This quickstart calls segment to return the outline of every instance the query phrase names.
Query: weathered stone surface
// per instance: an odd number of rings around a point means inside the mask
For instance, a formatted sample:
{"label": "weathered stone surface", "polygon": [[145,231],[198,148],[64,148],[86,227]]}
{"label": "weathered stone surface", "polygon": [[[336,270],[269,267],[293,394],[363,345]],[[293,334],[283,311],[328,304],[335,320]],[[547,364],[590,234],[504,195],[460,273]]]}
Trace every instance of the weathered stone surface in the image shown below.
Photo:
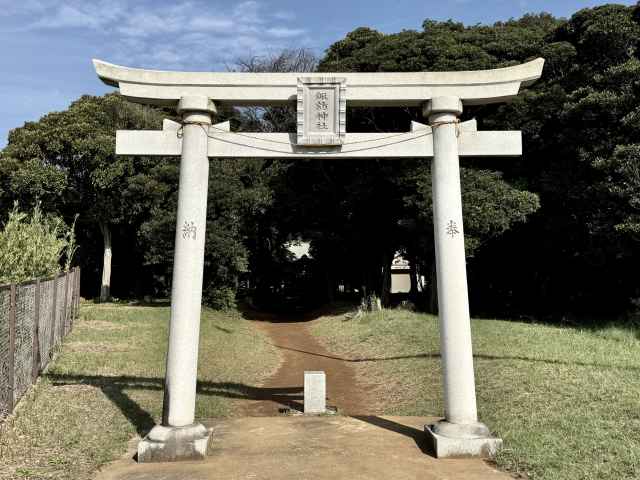
{"label": "weathered stone surface", "polygon": [[[521,86],[529,85],[540,77],[544,63],[542,58],[513,67],[478,71],[430,72],[323,73],[323,76],[345,78],[347,87],[347,103],[352,106],[420,106],[425,101],[433,97],[458,96],[465,105],[478,105],[508,101],[517,95]],[[202,96],[234,106],[253,105],[286,105],[296,99],[299,73],[187,72],[158,71],[123,67],[94,59],[95,70],[102,81],[111,86],[119,87],[122,95],[139,102],[170,106],[174,106],[182,96]]]}
{"label": "weathered stone surface", "polygon": [[201,460],[206,457],[211,431],[201,424],[194,424],[189,426],[179,427],[169,427],[157,425],[151,431],[138,445],[137,454],[138,463],[157,462],[168,462],[184,460]]}
{"label": "weathered stone surface", "polygon": [[207,134],[202,125],[211,125],[211,114],[209,110],[196,110],[209,108],[211,103],[207,98],[184,97],[181,101],[184,125],[182,131],[182,154],[180,164],[180,172],[171,300],[171,309],[163,415],[163,424],[174,427],[181,427],[193,424],[195,420],[195,404],[203,274],[209,162],[207,156]]}
{"label": "weathered stone surface", "polygon": [[489,458],[494,457],[503,444],[501,439],[488,436],[484,437],[456,438],[438,434],[434,432],[433,425],[425,425],[425,432],[430,449],[437,458],[453,458],[480,457]]}
{"label": "weathered stone surface", "polygon": [[[493,455],[501,440],[482,436],[486,433],[477,418],[468,300],[460,187],[459,159],[460,155],[519,155],[521,150],[520,132],[477,132],[475,128],[462,128],[457,119],[464,106],[503,102],[516,96],[521,86],[531,84],[541,76],[544,59],[538,59],[515,67],[472,72],[352,73],[325,75],[323,82],[341,84],[326,99],[339,108],[311,107],[316,131],[300,131],[302,144],[313,145],[314,154],[304,145],[298,145],[293,134],[245,134],[242,142],[232,141],[237,133],[210,125],[214,102],[232,106],[253,105],[286,105],[297,99],[300,106],[305,104],[297,73],[219,73],[167,72],[126,68],[93,60],[98,75],[106,84],[119,87],[121,95],[137,102],[176,107],[183,113],[183,127],[166,122],[162,132],[118,132],[117,154],[166,155],[182,153],[178,207],[170,334],[165,394],[164,423],[174,427],[157,427],[139,446],[140,459],[200,458],[206,451],[206,443],[198,428],[189,425],[194,421],[195,396],[206,204],[208,157],[358,157],[433,157],[433,208],[445,408],[448,424],[426,429],[437,456]],[[393,142],[379,134],[366,133],[347,136],[343,128],[342,117],[348,101],[351,106],[422,106],[431,126],[412,123],[411,132],[394,135]],[[322,375],[322,389],[318,388],[312,375],[305,375],[305,413],[325,412],[324,373],[308,372]],[[321,137],[331,124],[331,136]],[[454,433],[461,427],[465,436]],[[326,87],[318,87],[320,92],[328,92]],[[319,133],[319,141],[311,137]]]}
{"label": "weathered stone surface", "polygon": [[476,399],[468,296],[459,162],[458,117],[463,107],[458,97],[433,98],[426,109],[433,129],[434,157],[432,165],[432,189],[438,301],[445,412],[447,419],[450,423],[471,425],[477,423]]}
{"label": "weathered stone surface", "polygon": [[[215,158],[297,158],[432,158],[434,151],[430,126],[412,121],[411,131],[399,134],[379,133],[345,133],[343,146],[328,146],[311,148],[297,145],[296,135],[284,133],[260,133],[240,134],[230,131],[229,122],[223,122],[211,126],[209,130],[208,147],[208,158]],[[521,131],[477,131],[476,121],[472,120],[459,124],[458,150],[460,157],[516,157],[522,154]],[[178,134],[179,124],[166,120],[162,131],[134,131],[118,130],[116,138],[116,154],[121,155],[176,156],[181,154],[183,140]]]}
{"label": "weathered stone surface", "polygon": [[423,428],[424,424],[438,419],[421,417],[382,417],[303,416],[249,417],[211,420],[213,431],[209,452],[204,461],[188,462],[135,464],[131,459],[133,450],[120,460],[102,468],[95,480],[237,480],[241,479],[266,480],[417,480],[513,480],[509,474],[496,471],[491,464],[476,458],[449,459],[444,461],[435,458],[427,443]]}
{"label": "weathered stone surface", "polygon": [[344,78],[332,77],[300,77],[298,81],[297,104],[297,144],[311,146],[339,145],[343,143],[346,130],[346,87]]}
{"label": "weathered stone surface", "polygon": [[324,371],[304,371],[304,414],[322,414],[326,413],[326,376]]}

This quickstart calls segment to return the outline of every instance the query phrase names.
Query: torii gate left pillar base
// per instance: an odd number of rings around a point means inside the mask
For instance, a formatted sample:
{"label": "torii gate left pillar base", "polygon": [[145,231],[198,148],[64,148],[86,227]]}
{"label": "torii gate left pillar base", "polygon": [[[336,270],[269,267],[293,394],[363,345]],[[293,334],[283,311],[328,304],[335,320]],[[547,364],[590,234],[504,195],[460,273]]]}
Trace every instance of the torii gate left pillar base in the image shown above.
{"label": "torii gate left pillar base", "polygon": [[156,425],[144,439],[138,443],[137,458],[138,463],[157,462],[169,462],[181,460],[201,460],[206,457],[211,431],[198,422],[184,427],[172,427]]}

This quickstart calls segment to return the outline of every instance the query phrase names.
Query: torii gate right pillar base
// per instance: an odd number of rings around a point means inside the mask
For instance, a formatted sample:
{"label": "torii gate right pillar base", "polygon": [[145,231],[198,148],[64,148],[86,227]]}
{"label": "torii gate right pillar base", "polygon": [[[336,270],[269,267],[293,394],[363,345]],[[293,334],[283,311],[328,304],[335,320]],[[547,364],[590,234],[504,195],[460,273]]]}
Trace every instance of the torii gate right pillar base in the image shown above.
{"label": "torii gate right pillar base", "polygon": [[[502,445],[502,439],[489,436],[488,428],[479,422],[477,435],[470,434],[462,435],[458,432],[455,437],[451,437],[444,435],[440,432],[436,433],[439,426],[445,426],[447,422],[443,421],[436,424],[429,425],[425,425],[425,432],[428,444],[436,458],[476,457],[493,458]],[[465,431],[468,431],[469,425],[465,425]],[[447,425],[455,428],[455,424],[449,424]]]}

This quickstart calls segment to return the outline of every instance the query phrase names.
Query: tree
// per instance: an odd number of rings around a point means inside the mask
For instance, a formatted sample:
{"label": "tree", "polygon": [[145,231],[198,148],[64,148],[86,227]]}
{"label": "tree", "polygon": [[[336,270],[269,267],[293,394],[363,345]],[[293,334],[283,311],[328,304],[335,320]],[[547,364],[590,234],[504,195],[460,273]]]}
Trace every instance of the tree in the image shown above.
{"label": "tree", "polygon": [[8,219],[0,233],[0,284],[25,282],[33,279],[53,276],[61,271],[61,262],[64,257],[64,267],[68,272],[76,249],[74,229],[75,225],[67,226],[58,216],[42,214],[39,203],[34,207],[32,213],[20,212],[17,202],[9,213]]}
{"label": "tree", "polygon": [[[607,312],[624,310],[629,298],[640,296],[640,284],[626,281],[640,265],[638,242],[638,102],[638,57],[640,7],[605,5],[579,11],[566,22],[541,13],[490,25],[465,26],[459,23],[425,20],[422,31],[407,31],[387,35],[367,29],[358,29],[330,47],[318,68],[322,71],[459,70],[499,68],[543,56],[547,60],[542,80],[522,92],[511,104],[466,108],[464,118],[477,116],[481,130],[522,129],[525,155],[520,159],[463,162],[462,175],[468,258],[473,310],[490,314],[533,313],[544,315],[571,312]],[[406,192],[398,237],[404,250],[411,257],[432,248],[427,190],[429,186],[428,171],[423,164],[405,164],[403,174],[396,177],[397,187]],[[387,131],[410,118],[420,121],[417,111],[372,111],[363,116],[367,122],[349,117],[349,130],[366,126]],[[505,203],[492,201],[502,195],[510,199],[504,212],[495,208]]]}
{"label": "tree", "polygon": [[[488,26],[466,27],[460,23],[425,20],[422,32],[406,30],[396,34],[387,35],[368,29],[357,29],[330,47],[319,65],[319,71],[370,71],[463,70],[495,68],[522,62],[537,53],[545,43],[545,38],[560,23],[548,15],[538,15]],[[362,254],[359,267],[363,273],[359,283],[388,300],[388,266],[395,251],[401,251],[427,275],[434,275],[430,190],[431,186],[429,163],[422,161],[394,161],[392,167],[386,162],[380,161],[357,167],[358,171],[346,188],[353,204],[346,208],[350,224],[357,227],[351,235],[355,242],[348,244],[350,264]],[[536,195],[517,186],[511,185],[498,172],[474,168],[470,165],[461,169],[468,258],[472,258],[488,244],[524,220],[541,206]],[[388,109],[352,109],[347,118],[349,131],[407,131],[412,120],[424,122],[418,109]],[[484,110],[471,108],[464,115],[483,114]],[[479,166],[494,166],[496,162],[484,161]],[[344,175],[345,162],[340,163]],[[345,247],[344,237],[338,241]],[[339,224],[340,220],[334,219],[333,224]]]}
{"label": "tree", "polygon": [[132,212],[140,209],[136,207],[137,199],[124,195],[131,176],[144,164],[144,160],[115,155],[115,133],[117,129],[140,129],[161,128],[162,114],[152,108],[131,104],[115,93],[101,97],[83,96],[64,111],[51,113],[36,122],[30,122],[10,132],[8,144],[2,153],[2,168],[15,168],[8,177],[8,189],[12,196],[27,199],[27,203],[32,204],[39,199],[46,201],[43,208],[68,216],[71,211],[80,213],[79,226],[98,228],[103,240],[103,254],[100,299],[104,301],[110,298],[113,225],[133,223]]}

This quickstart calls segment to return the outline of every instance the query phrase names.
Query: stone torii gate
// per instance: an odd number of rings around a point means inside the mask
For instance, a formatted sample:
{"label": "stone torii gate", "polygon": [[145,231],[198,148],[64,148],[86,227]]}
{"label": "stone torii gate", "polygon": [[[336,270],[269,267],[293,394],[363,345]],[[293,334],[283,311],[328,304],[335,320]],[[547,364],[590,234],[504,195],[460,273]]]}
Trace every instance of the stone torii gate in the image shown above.
{"label": "stone torii gate", "polygon": [[[492,437],[487,427],[478,421],[477,414],[466,272],[459,164],[459,157],[518,156],[522,153],[521,132],[478,132],[475,121],[458,123],[464,105],[479,105],[508,101],[541,76],[544,60],[539,59],[513,67],[483,71],[394,73],[324,73],[319,76],[307,73],[207,73],[158,71],[128,68],[93,60],[99,78],[107,84],[119,88],[121,94],[133,102],[177,108],[182,117],[182,125],[165,119],[162,131],[117,131],[116,154],[139,155],[181,156],[170,323],[162,425],[157,425],[138,445],[138,461],[162,461],[204,457],[211,432],[194,419],[204,251],[209,158],[395,158],[412,157],[433,158],[432,191],[440,333],[445,409],[445,420],[424,427],[438,457],[493,454],[502,442]],[[217,106],[274,106],[297,104],[298,134],[232,132],[229,122],[211,124]],[[346,133],[346,106],[421,106],[429,125],[413,122],[409,133]]]}

